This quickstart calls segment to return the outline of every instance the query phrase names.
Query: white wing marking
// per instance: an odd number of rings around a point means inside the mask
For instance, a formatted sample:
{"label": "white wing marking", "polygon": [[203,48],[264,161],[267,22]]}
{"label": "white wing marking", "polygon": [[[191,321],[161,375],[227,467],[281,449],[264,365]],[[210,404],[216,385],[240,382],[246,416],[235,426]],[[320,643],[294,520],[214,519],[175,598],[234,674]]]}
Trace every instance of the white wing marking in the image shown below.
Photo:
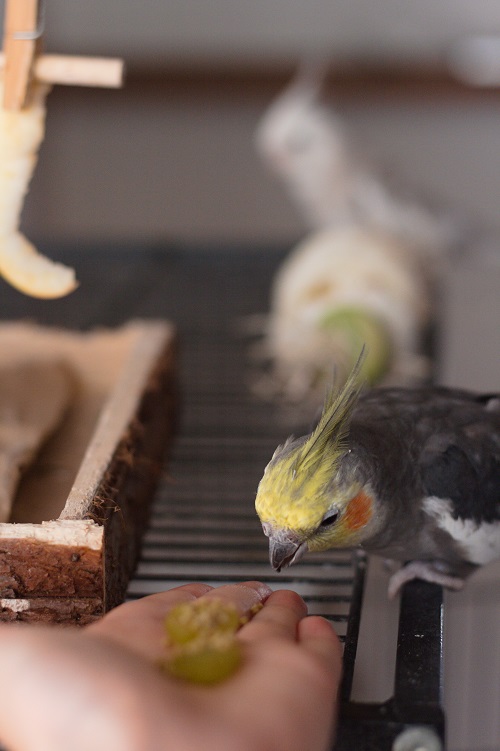
{"label": "white wing marking", "polygon": [[470,519],[454,519],[451,512],[452,507],[451,501],[431,496],[424,500],[424,509],[427,514],[435,519],[438,526],[449,534],[460,546],[469,561],[478,565],[486,564],[500,556],[500,522],[485,522],[478,524]]}

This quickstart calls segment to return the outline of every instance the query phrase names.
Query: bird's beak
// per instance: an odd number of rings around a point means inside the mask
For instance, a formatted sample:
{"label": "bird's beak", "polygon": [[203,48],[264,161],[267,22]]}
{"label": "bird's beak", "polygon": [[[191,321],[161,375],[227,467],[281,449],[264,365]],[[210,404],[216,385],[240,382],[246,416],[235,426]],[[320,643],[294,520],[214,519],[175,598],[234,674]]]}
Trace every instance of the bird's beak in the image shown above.
{"label": "bird's beak", "polygon": [[271,565],[278,573],[281,569],[296,563],[307,551],[307,542],[289,536],[277,535],[269,537],[269,556]]}

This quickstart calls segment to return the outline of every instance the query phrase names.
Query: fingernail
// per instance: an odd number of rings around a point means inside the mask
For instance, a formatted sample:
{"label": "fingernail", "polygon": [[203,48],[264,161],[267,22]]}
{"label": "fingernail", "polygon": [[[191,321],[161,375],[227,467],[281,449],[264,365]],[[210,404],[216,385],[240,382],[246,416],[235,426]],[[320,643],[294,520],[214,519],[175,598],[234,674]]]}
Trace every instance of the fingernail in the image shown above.
{"label": "fingernail", "polygon": [[252,589],[257,592],[261,600],[265,600],[271,595],[273,590],[266,584],[258,581],[247,581],[249,582],[244,582],[237,586],[242,586],[248,589]]}

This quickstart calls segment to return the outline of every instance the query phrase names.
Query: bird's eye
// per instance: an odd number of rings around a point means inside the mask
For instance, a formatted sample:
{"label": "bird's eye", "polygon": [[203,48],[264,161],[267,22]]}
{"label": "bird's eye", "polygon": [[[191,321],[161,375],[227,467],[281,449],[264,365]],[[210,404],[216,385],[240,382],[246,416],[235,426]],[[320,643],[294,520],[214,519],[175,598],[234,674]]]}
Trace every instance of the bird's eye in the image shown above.
{"label": "bird's eye", "polygon": [[337,520],[339,516],[338,510],[330,510],[324,517],[320,525],[321,527],[325,527],[332,526]]}

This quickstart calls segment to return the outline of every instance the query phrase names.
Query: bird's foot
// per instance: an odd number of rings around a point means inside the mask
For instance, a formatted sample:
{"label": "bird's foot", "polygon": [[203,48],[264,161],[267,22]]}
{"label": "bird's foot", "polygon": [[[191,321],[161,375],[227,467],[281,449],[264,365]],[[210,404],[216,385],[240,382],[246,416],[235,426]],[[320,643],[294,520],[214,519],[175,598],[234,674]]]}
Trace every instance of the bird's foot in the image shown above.
{"label": "bird's foot", "polygon": [[462,578],[451,575],[438,569],[432,562],[414,561],[405,565],[392,575],[389,581],[388,592],[389,599],[393,599],[396,596],[404,584],[414,579],[421,579],[431,583],[434,583],[446,588],[454,590],[459,590],[463,587],[464,581]]}

